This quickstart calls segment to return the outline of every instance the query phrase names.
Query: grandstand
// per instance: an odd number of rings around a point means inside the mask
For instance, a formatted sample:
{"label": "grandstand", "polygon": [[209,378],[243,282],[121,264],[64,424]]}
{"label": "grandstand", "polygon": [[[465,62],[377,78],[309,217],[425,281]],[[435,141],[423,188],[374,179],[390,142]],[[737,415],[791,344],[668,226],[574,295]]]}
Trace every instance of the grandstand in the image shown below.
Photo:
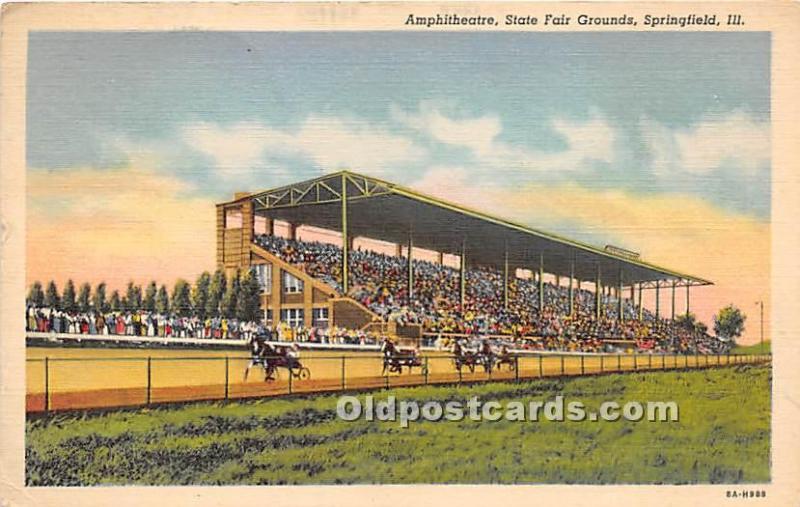
{"label": "grandstand", "polygon": [[[426,333],[491,334],[524,336],[638,340],[668,332],[676,314],[676,292],[684,288],[688,315],[690,287],[712,284],[707,280],[647,263],[635,253],[615,247],[598,248],[437,199],[399,185],[347,171],[256,193],[237,193],[232,201],[217,204],[217,265],[228,271],[254,267],[263,287],[262,305],[267,323],[285,322],[295,326],[374,330],[412,340]],[[355,238],[375,240],[393,245],[393,254],[353,248]],[[332,241],[300,241],[297,231],[301,228],[329,231]],[[655,308],[651,311],[643,307],[643,290],[655,291]],[[670,291],[670,313],[666,316],[662,306],[662,291]],[[421,251],[435,252],[434,260],[416,258]]]}

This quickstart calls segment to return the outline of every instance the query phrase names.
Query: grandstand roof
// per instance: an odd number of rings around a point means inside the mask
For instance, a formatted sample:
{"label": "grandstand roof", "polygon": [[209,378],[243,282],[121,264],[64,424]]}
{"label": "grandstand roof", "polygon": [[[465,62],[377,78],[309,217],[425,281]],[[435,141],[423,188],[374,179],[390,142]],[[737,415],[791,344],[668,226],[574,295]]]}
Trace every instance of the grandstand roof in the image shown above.
{"label": "grandstand roof", "polygon": [[241,199],[252,199],[255,213],[275,219],[339,231],[342,225],[341,202],[344,182],[348,206],[348,232],[353,237],[364,237],[402,244],[406,244],[411,233],[415,247],[459,255],[464,241],[468,264],[502,268],[507,247],[509,268],[538,269],[541,254],[545,273],[569,277],[572,260],[576,279],[594,282],[599,267],[601,280],[604,285],[617,286],[620,275],[624,285],[641,282],[646,287],[653,287],[657,281],[668,286],[709,285],[710,281],[605,250],[427,195],[393,183],[347,171],[343,171],[249,195]]}

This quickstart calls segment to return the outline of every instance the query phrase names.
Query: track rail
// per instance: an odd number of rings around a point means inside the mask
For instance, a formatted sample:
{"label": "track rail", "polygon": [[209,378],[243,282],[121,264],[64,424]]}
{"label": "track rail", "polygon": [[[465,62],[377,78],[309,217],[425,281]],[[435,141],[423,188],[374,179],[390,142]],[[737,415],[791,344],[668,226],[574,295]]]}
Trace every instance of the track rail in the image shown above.
{"label": "track rail", "polygon": [[[540,354],[515,356],[514,363],[488,373],[478,368],[473,373],[464,368],[459,371],[454,368],[452,356],[437,354],[424,355],[421,367],[400,373],[382,374],[380,356],[373,354],[351,355],[335,355],[300,358],[314,373],[311,379],[298,380],[281,369],[277,380],[266,382],[258,378],[261,371],[255,371],[247,382],[242,380],[242,374],[249,361],[247,357],[216,356],[212,357],[127,357],[85,358],[77,357],[28,359],[26,413],[37,413],[147,406],[196,401],[212,401],[429,385],[505,381],[525,381],[537,379],[639,372],[712,368],[771,363],[771,355],[633,355],[611,354]],[[74,385],[81,375],[90,375],[93,369],[102,382],[78,389]]]}

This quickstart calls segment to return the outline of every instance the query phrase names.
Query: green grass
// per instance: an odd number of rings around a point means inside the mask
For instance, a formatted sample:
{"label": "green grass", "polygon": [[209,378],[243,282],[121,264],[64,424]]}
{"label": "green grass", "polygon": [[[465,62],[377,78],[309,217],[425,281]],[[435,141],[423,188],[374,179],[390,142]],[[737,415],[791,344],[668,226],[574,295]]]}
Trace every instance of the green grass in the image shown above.
{"label": "green grass", "polygon": [[760,343],[755,344],[747,346],[738,346],[734,347],[731,351],[732,354],[767,354],[771,352],[771,341],[765,341],[763,345],[763,350]]}
{"label": "green grass", "polygon": [[396,395],[398,400],[466,400],[473,395],[485,400],[549,400],[559,394],[595,409],[603,401],[676,401],[680,408],[680,422],[573,422],[449,421],[413,423],[407,430],[392,422],[342,421],[335,417],[336,396],[270,399],[247,402],[199,404],[96,414],[59,415],[29,420],[26,426],[26,484],[33,486],[122,484],[326,484],[353,483],[639,483],[657,484],[769,482],[770,478],[770,367],[744,365],[713,370],[658,372],[466,386],[431,386],[374,392],[376,396]]}

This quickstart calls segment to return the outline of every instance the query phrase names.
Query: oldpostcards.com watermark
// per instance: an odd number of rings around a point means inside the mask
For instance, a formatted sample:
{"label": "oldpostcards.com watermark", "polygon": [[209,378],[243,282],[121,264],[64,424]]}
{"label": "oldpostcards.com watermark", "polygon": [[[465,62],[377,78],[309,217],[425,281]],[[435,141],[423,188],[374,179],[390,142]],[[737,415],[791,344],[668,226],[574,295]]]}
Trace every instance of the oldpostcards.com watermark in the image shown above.
{"label": "oldpostcards.com watermark", "polygon": [[535,422],[544,420],[558,422],[602,421],[607,422],[623,421],[640,422],[677,422],[679,418],[679,407],[675,401],[631,401],[621,404],[615,401],[603,401],[596,411],[587,409],[583,402],[575,400],[567,401],[560,395],[548,401],[534,400],[526,403],[519,401],[498,402],[494,400],[483,402],[476,395],[465,401],[435,401],[397,400],[393,395],[377,400],[373,395],[365,395],[362,400],[355,396],[341,396],[338,401],[336,411],[339,418],[346,421],[355,421],[361,419],[368,421],[397,421],[401,427],[406,428],[412,423],[420,420],[431,421],[460,421],[466,418],[475,421],[501,421]]}

